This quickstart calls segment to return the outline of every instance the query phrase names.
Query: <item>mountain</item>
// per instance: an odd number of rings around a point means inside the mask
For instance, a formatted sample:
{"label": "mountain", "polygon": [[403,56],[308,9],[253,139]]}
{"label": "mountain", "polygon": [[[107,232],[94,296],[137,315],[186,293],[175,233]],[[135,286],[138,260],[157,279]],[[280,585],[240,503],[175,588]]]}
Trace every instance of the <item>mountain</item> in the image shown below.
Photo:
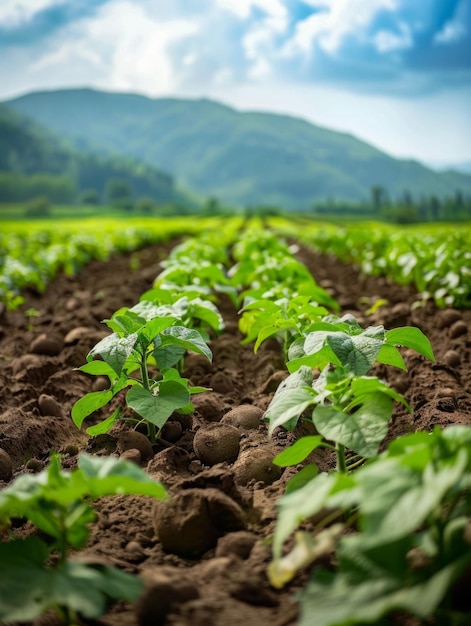
{"label": "mountain", "polygon": [[75,146],[99,154],[119,153],[169,171],[182,183],[204,195],[212,195],[229,205],[278,205],[289,209],[309,206],[314,201],[327,198],[351,200],[367,200],[372,187],[380,185],[394,198],[408,192],[414,196],[435,194],[440,197],[455,195],[457,189],[471,195],[471,176],[456,172],[438,173],[413,160],[398,160],[348,134],[335,132],[293,117],[268,113],[242,112],[212,101],[168,98],[151,99],[140,95],[102,92],[89,89],[65,90],[33,93],[5,102],[8,106],[32,118],[74,142]]}
{"label": "mountain", "polygon": [[426,164],[433,169],[439,171],[454,171],[463,173],[467,174],[471,174],[471,161],[456,162],[440,161],[431,161]]}
{"label": "mountain", "polygon": [[100,195],[104,194],[108,181],[115,179],[127,181],[131,187],[135,196],[148,196],[159,202],[181,202],[185,199],[184,195],[175,188],[174,178],[150,165],[140,163],[126,156],[108,156],[78,152],[72,145],[28,117],[5,106],[0,104],[0,170],[2,186],[0,190],[0,199],[9,200],[24,199],[21,194],[27,196],[31,189],[43,188],[46,196],[52,194],[54,200],[70,200],[75,193],[94,188]]}

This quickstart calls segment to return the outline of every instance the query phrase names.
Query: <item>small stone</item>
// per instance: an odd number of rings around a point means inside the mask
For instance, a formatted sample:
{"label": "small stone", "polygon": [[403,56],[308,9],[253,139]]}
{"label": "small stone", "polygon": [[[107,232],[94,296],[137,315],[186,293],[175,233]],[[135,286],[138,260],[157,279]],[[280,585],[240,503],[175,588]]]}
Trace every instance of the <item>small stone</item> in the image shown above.
{"label": "small stone", "polygon": [[163,425],[160,435],[162,439],[172,443],[175,443],[181,437],[182,433],[182,424],[178,421],[168,421]]}
{"label": "small stone", "polygon": [[46,394],[41,394],[38,400],[38,405],[40,413],[43,416],[63,417],[62,408],[55,398]]}
{"label": "small stone", "polygon": [[242,404],[226,413],[220,423],[228,423],[240,428],[249,429],[257,429],[262,422],[264,411],[260,408],[256,406],[248,404]]}
{"label": "small stone", "polygon": [[270,485],[276,480],[280,478],[283,470],[281,467],[273,464],[273,460],[275,456],[272,450],[256,448],[256,449],[251,448],[242,452],[234,465],[234,477],[236,484],[245,486],[252,482],[262,482],[266,485]]}
{"label": "small stone", "polygon": [[248,558],[253,547],[257,539],[256,535],[247,531],[239,531],[225,535],[219,539],[216,550],[216,557],[236,556],[244,560]]}
{"label": "small stone", "polygon": [[462,316],[460,312],[454,309],[444,309],[438,313],[437,318],[437,324],[440,329],[443,329],[449,327],[457,321],[462,319]]}
{"label": "small stone", "polygon": [[121,454],[130,449],[138,449],[141,455],[142,460],[145,461],[153,457],[154,453],[152,446],[148,438],[143,434],[136,431],[126,431],[119,434],[118,439],[118,446]]}
{"label": "small stone", "polygon": [[461,361],[461,357],[459,353],[457,351],[453,350],[449,350],[445,353],[444,358],[444,363],[450,367],[456,367],[460,365]]}
{"label": "small stone", "polygon": [[26,468],[27,469],[35,473],[37,473],[43,470],[45,466],[43,462],[37,459],[34,458],[29,460],[28,461],[25,466]]}
{"label": "small stone", "polygon": [[450,328],[449,333],[450,338],[456,338],[467,333],[468,332],[468,328],[467,323],[462,320],[459,320],[452,324]]}
{"label": "small stone", "polygon": [[238,429],[228,424],[215,423],[204,426],[198,430],[194,437],[193,446],[196,454],[203,464],[211,466],[224,461],[231,463],[235,461],[239,453],[239,449],[240,433]]}
{"label": "small stone", "polygon": [[29,351],[32,353],[45,355],[50,356],[56,356],[61,353],[62,347],[62,342],[55,338],[51,337],[44,333],[34,339],[30,345]]}
{"label": "small stone", "polygon": [[131,448],[122,452],[120,456],[121,459],[124,459],[134,463],[137,465],[140,465],[142,460],[141,452],[136,448]]}
{"label": "small stone", "polygon": [[75,328],[68,332],[64,339],[64,344],[68,345],[76,343],[81,339],[89,336],[91,331],[89,327],[80,326]]}

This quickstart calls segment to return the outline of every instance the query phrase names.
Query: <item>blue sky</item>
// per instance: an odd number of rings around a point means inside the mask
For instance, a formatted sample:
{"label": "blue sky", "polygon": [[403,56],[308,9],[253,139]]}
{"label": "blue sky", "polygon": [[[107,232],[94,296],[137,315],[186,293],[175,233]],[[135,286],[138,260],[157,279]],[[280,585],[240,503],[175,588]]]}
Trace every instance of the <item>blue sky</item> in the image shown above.
{"label": "blue sky", "polygon": [[116,91],[131,91],[153,96],[211,97],[243,110],[262,110],[288,113],[334,129],[349,132],[396,156],[417,158],[429,162],[450,162],[471,161],[471,0],[244,0],[0,0],[0,100],[35,90],[87,86]]}

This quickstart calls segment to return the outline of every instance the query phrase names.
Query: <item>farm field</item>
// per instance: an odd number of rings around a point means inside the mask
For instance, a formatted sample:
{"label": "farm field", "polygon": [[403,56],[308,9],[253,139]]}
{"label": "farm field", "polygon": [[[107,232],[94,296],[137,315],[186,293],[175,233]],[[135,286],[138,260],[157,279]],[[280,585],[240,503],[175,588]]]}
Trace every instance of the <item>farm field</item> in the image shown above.
{"label": "farm field", "polygon": [[[269,225],[297,245],[289,251],[302,266],[292,266],[292,284],[280,278],[281,256],[262,223],[252,220],[244,244],[242,219],[190,223],[184,228],[171,220],[142,222],[131,247],[109,245],[104,254],[91,254],[79,268],[57,264],[55,274],[43,275],[41,289],[25,282],[18,290],[10,273],[0,318],[0,446],[7,458],[0,457],[0,489],[9,489],[18,476],[40,476],[52,451],[60,452],[64,470],[76,470],[79,453],[131,460],[168,491],[170,505],[145,495],[113,494],[94,501],[96,516],[84,547],[71,549],[87,562],[99,562],[142,577],[146,587],[137,604],[121,600],[109,606],[102,617],[81,619],[78,623],[110,625],[229,626],[247,625],[312,626],[347,623],[344,616],[328,621],[328,602],[317,615],[306,595],[300,606],[295,597],[308,583],[311,562],[333,571],[338,564],[333,542],[318,558],[294,559],[293,571],[282,584],[273,572],[273,535],[279,537],[278,507],[287,487],[293,495],[306,486],[288,487],[304,465],[316,465],[322,475],[338,470],[339,449],[350,448],[363,460],[376,457],[375,443],[312,447],[306,456],[284,464],[273,464],[273,459],[301,439],[319,435],[312,423],[300,421],[289,431],[263,421],[264,412],[287,424],[286,415],[276,411],[276,397],[281,383],[303,369],[287,368],[288,340],[305,330],[275,321],[267,332],[252,315],[266,280],[275,296],[300,303],[299,320],[322,314],[320,307],[337,316],[353,316],[361,328],[418,328],[430,342],[432,359],[425,340],[415,338],[401,353],[408,371],[374,359],[358,375],[375,376],[393,390],[392,417],[382,424],[378,450],[415,431],[431,432],[436,427],[471,426],[471,336],[469,229],[454,233],[453,263],[440,276],[408,257],[410,272],[418,277],[428,272],[432,284],[398,284],[374,268],[372,235],[369,258],[339,252],[340,260],[330,253],[346,238],[336,230],[329,246],[326,229],[274,220]],[[111,397],[91,395],[88,409],[77,403],[88,394],[107,393],[106,368],[82,369],[91,350],[118,328],[121,340],[141,330],[135,315],[155,319],[140,299],[155,286],[162,316],[175,316],[174,303],[186,297],[185,307],[198,303],[196,327],[205,343],[193,334],[161,331],[169,373],[159,390],[190,380],[192,412],[184,401],[151,429],[141,403],[118,387]],[[446,586],[451,614],[430,603],[430,616],[410,615],[405,602],[385,600],[377,615],[364,616],[352,603],[353,624],[464,625],[471,607],[461,584],[470,571],[470,560],[460,562]],[[179,267],[168,261],[188,235],[202,236],[206,260],[191,265],[198,246],[183,248]],[[24,540],[38,535],[34,521],[15,521],[2,538]],[[469,491],[471,458],[467,441],[453,485],[463,478]],[[116,417],[107,430],[105,419],[120,407],[128,419],[133,408],[142,417],[134,437],[133,423]],[[462,518],[469,518],[469,497],[452,495],[461,504],[456,547],[465,536]],[[292,296],[304,280],[317,308]],[[303,530],[316,531],[315,510],[301,517]],[[258,240],[276,255],[264,265],[255,245]],[[193,348],[183,362],[173,363],[172,349],[186,351],[191,339]],[[58,624],[51,612],[41,619],[18,619],[21,623]],[[97,349],[96,355],[111,363],[111,351]],[[242,283],[248,291],[245,301],[235,299]],[[183,313],[166,328],[182,329]],[[5,576],[0,576],[0,597],[6,598]],[[200,451],[205,439],[216,456]],[[190,286],[184,282],[194,271],[199,279]],[[296,544],[289,532],[284,551]],[[443,487],[437,463],[437,493]],[[77,226],[91,235],[98,227]],[[141,231],[147,233],[144,247],[138,243]],[[4,523],[0,490],[0,533]],[[125,311],[141,302],[133,317]],[[165,300],[164,289],[172,292],[174,300]],[[435,596],[446,594],[437,582]],[[323,321],[322,331],[338,320]],[[426,239],[429,252],[439,247]],[[109,328],[101,321],[111,319],[116,323]],[[310,332],[320,323],[312,317]],[[164,344],[170,334],[179,341]],[[368,261],[374,275],[365,275]],[[334,358],[332,369],[343,366]],[[22,235],[34,241],[32,231]],[[404,395],[404,404],[393,394]],[[314,357],[313,351],[298,358]],[[349,534],[348,523],[340,531]]]}

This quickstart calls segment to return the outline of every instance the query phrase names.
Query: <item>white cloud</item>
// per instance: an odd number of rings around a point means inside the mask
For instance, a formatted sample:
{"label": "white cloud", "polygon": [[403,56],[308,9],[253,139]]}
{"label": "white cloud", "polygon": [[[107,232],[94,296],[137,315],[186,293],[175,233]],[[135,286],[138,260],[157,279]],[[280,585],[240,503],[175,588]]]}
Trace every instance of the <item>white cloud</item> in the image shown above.
{"label": "white cloud", "polygon": [[393,51],[406,49],[412,47],[413,43],[413,38],[409,25],[403,22],[399,25],[400,33],[396,33],[385,30],[378,31],[374,37],[374,43],[378,52],[383,53],[393,52]]}
{"label": "white cloud", "polygon": [[451,20],[446,23],[442,29],[442,30],[437,33],[434,38],[434,43],[439,44],[449,44],[458,41],[463,38],[466,34],[466,29],[463,24],[456,20]]}
{"label": "white cloud", "polygon": [[[101,7],[93,17],[83,19],[76,22],[61,33],[61,41],[65,42],[57,44],[55,49],[39,58],[33,67],[36,71],[58,69],[68,69],[69,80],[74,81],[74,68],[86,62],[90,65],[90,72],[96,74],[97,70],[107,70],[106,87],[110,89],[143,91],[151,95],[159,95],[173,90],[176,86],[176,74],[178,68],[174,68],[167,53],[168,48],[171,44],[196,32],[198,26],[189,20],[179,19],[160,21],[147,13],[144,8],[128,0],[121,0]],[[191,62],[191,57],[187,57],[185,63]]]}
{"label": "white cloud", "polygon": [[314,43],[328,53],[333,54],[339,49],[346,38],[350,36],[361,40],[365,27],[369,25],[378,11],[382,9],[393,10],[396,6],[395,0],[378,0],[374,3],[369,0],[323,0],[318,2],[311,0],[309,4],[321,10],[314,13],[303,21],[298,23],[294,36],[285,46],[283,52],[284,56],[294,56],[299,53],[306,53],[310,52]]}
{"label": "white cloud", "polygon": [[253,6],[263,10],[270,16],[280,18],[286,18],[288,11],[281,0],[215,0],[217,7],[224,9],[229,10],[240,18],[245,19],[249,17]]}
{"label": "white cloud", "polygon": [[0,25],[7,28],[13,28],[21,25],[29,21],[39,12],[57,5],[63,4],[68,0],[2,0],[0,6]]}

